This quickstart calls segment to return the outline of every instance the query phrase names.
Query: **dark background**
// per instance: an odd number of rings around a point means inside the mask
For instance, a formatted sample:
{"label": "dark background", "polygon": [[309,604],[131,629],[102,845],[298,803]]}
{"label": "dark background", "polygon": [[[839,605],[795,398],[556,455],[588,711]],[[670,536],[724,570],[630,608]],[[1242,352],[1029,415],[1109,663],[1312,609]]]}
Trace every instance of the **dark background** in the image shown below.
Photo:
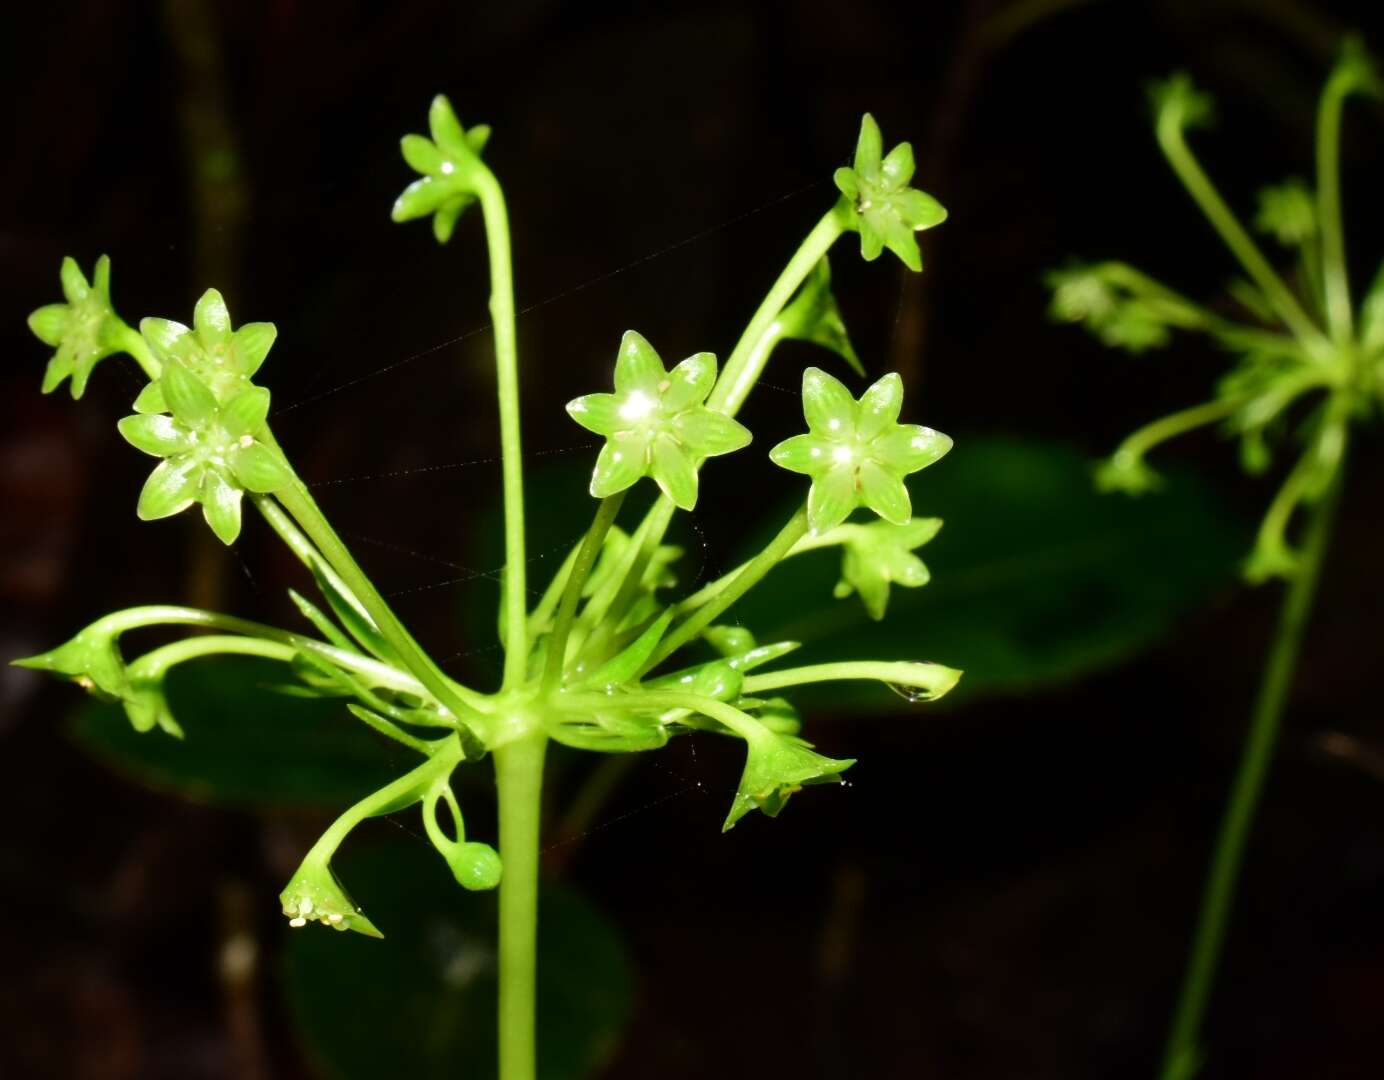
{"label": "dark background", "polygon": [[[485,155],[507,187],[515,238],[527,447],[537,468],[589,443],[560,406],[603,383],[620,332],[635,325],[672,360],[706,347],[723,355],[789,252],[830,201],[864,109],[917,150],[918,179],[952,214],[925,242],[926,274],[837,255],[839,294],[866,366],[904,372],[912,415],[943,430],[1053,437],[1095,456],[1144,420],[1203,396],[1220,359],[1198,340],[1137,364],[1045,319],[1041,274],[1072,255],[1124,257],[1196,296],[1216,296],[1232,267],[1156,153],[1141,92],[1146,80],[1183,67],[1219,99],[1219,126],[1197,146],[1238,208],[1259,184],[1310,172],[1314,102],[1342,32],[1353,27],[1384,48],[1377,4],[1246,1],[694,5],[361,3],[77,3],[7,21],[0,43],[10,108],[0,224],[2,655],[46,649],[104,611],[181,596],[279,620],[295,568],[254,525],[228,554],[188,519],[139,528],[130,510],[147,466],[111,430],[139,383],[123,360],[102,365],[82,402],[37,393],[46,350],[24,331],[25,313],[56,298],[60,257],[112,255],[117,309],[184,319],[207,284],[222,288],[236,322],[272,319],[281,333],[263,377],[275,394],[274,430],[386,592],[430,584],[448,571],[394,548],[475,566],[470,524],[498,487],[481,231],[473,214],[441,250],[425,226],[393,227],[387,208],[411,175],[396,148],[438,90],[496,132]],[[623,929],[640,975],[640,1006],[606,1077],[1150,1077],[1174,996],[1212,834],[1276,608],[1277,590],[1231,582],[1143,658],[1056,692],[849,726],[850,716],[811,718],[823,749],[870,763],[846,794],[801,799],[774,825],[716,834],[738,764],[726,754],[641,766],[561,869]],[[75,692],[6,668],[0,722],[0,1076],[123,1078],[301,1076],[307,1068],[283,1015],[274,958],[285,929],[273,898],[318,822],[235,814],[145,793],[90,762],[61,735]],[[1384,994],[1384,731],[1380,730],[1381,450],[1376,432],[1362,437],[1271,789],[1255,836],[1211,1023],[1207,1077],[1376,1077],[1384,1068],[1378,1021]],[[1356,285],[1372,275],[1384,233],[1382,113],[1349,111],[1343,176]],[[457,615],[476,592],[431,587],[400,596],[399,612],[455,671],[486,683],[499,658]],[[706,559],[717,565],[762,500],[753,474],[698,506]],[[1210,437],[1174,449],[1250,521],[1272,489],[1238,476],[1231,451]],[[238,978],[217,957],[231,934],[256,942],[260,963]],[[754,405],[766,423],[789,423],[793,399],[767,392]],[[332,481],[476,460],[478,466],[346,483]]]}

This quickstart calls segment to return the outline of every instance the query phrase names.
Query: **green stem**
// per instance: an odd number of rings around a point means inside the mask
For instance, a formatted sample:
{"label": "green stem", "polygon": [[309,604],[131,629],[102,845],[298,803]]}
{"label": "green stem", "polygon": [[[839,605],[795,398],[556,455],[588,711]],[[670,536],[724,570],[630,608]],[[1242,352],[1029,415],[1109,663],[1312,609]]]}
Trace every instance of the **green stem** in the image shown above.
{"label": "green stem", "polygon": [[801,244],[754,314],[723,368],[720,378],[707,399],[707,407],[733,416],[740,409],[767,362],[771,350],[760,347],[762,339],[773,333],[775,321],[794,294],[843,232],[841,204],[839,202],[821,218]]}
{"label": "green stem", "polygon": [[1334,342],[1340,346],[1351,339],[1354,331],[1342,221],[1339,169],[1339,144],[1344,100],[1354,87],[1354,80],[1349,73],[1338,71],[1328,80],[1318,106],[1316,147],[1318,216],[1321,245],[1323,288],[1328,323]]}
{"label": "green stem", "polygon": [[[443,673],[402,624],[336,533],[301,480],[295,473],[291,484],[275,493],[277,498],[344,583],[348,592],[359,600],[378,629],[413,675],[432,693],[436,700],[459,718],[477,706],[476,696],[460,687]],[[523,620],[525,613],[521,610],[519,617]]]}
{"label": "green stem", "polygon": [[693,640],[723,612],[761,580],[767,573],[785,557],[792,548],[808,531],[807,512],[804,505],[789,520],[774,539],[711,599],[681,623],[666,637],[640,672],[641,676],[651,670],[681,647]]}
{"label": "green stem", "polygon": [[117,335],[119,347],[134,358],[151,381],[159,379],[161,373],[161,365],[139,332],[125,324],[123,320],[119,320]]}
{"label": "green stem", "polygon": [[582,546],[579,541],[568,553],[547,586],[538,603],[528,617],[528,632],[530,639],[535,638],[546,630],[560,600]]}
{"label": "green stem", "polygon": [[626,492],[622,491],[601,501],[594,519],[584,539],[563,592],[553,633],[550,639],[542,686],[544,693],[553,691],[559,686],[566,658],[567,645],[582,591],[599,555],[605,540],[625,498]]}
{"label": "green stem", "polygon": [[876,681],[921,692],[917,700],[931,700],[942,696],[955,686],[961,675],[959,671],[938,664],[903,661],[860,661],[817,664],[746,676],[742,692],[748,696],[792,686],[818,682],[855,680]]}
{"label": "green stem", "polygon": [[1317,586],[1340,487],[1340,472],[1314,511],[1301,562],[1284,598],[1278,630],[1268,659],[1248,735],[1222,823],[1205,890],[1189,962],[1160,1074],[1163,1080],[1186,1080],[1195,1074],[1199,1063],[1199,1032],[1217,968],[1244,851],[1269,766]]}
{"label": "green stem", "polygon": [[1238,221],[1186,144],[1180,120],[1173,115],[1161,117],[1157,126],[1158,141],[1173,170],[1227,246],[1258,285],[1285,324],[1302,343],[1319,347],[1326,344],[1320,331]]}
{"label": "green stem", "polygon": [[261,638],[226,635],[208,635],[185,639],[157,648],[133,661],[128,666],[131,675],[140,678],[161,679],[171,667],[208,655],[221,654],[251,655],[290,663],[299,650],[291,645]]}
{"label": "green stem", "polygon": [[1194,429],[1225,419],[1250,400],[1246,398],[1218,399],[1174,413],[1150,423],[1130,434],[1119,446],[1115,452],[1119,455],[1130,455],[1140,460],[1157,445]]}
{"label": "green stem", "polygon": [[494,749],[499,812],[500,852],[504,869],[500,887],[499,968],[499,1080],[535,1080],[535,1034],[536,947],[541,796],[546,737],[538,732]]}
{"label": "green stem", "polygon": [[513,689],[526,678],[528,644],[525,536],[517,348],[509,228],[505,200],[499,183],[489,171],[482,169],[478,175],[477,190],[484,218],[491,276],[490,308],[494,329],[502,458],[502,480],[505,517],[505,540],[506,562],[503,600],[507,624],[503,689]]}

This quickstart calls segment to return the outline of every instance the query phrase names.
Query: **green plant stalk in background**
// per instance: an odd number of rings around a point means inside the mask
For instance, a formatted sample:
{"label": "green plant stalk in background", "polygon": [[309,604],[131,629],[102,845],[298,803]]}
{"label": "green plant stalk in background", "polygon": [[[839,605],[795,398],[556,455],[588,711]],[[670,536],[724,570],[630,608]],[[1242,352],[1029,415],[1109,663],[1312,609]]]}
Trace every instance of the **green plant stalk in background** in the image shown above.
{"label": "green plant stalk in background", "polygon": [[[1143,461],[1157,444],[1197,428],[1217,423],[1241,438],[1243,464],[1258,473],[1271,464],[1270,441],[1291,432],[1305,445],[1265,513],[1245,575],[1256,583],[1278,576],[1289,584],[1214,854],[1160,1075],[1165,1080],[1189,1080],[1202,1065],[1201,1029],[1216,975],[1244,852],[1266,779],[1320,575],[1340,491],[1351,422],[1375,418],[1384,402],[1384,268],[1363,301],[1357,323],[1349,290],[1339,183],[1340,130],[1343,101],[1354,92],[1381,96],[1382,84],[1363,48],[1350,41],[1325,86],[1317,116],[1315,195],[1295,180],[1264,192],[1256,225],[1299,253],[1300,297],[1274,268],[1200,166],[1184,138],[1187,129],[1210,118],[1211,103],[1181,74],[1154,89],[1157,141],[1177,176],[1249,277],[1231,286],[1254,322],[1245,323],[1220,317],[1120,262],[1078,266],[1051,274],[1054,316],[1084,323],[1104,341],[1136,353],[1168,343],[1171,328],[1203,331],[1241,359],[1211,401],[1155,421],[1128,437],[1097,473],[1101,487],[1138,494],[1157,486],[1158,478]],[[1301,548],[1295,551],[1286,537],[1299,510],[1308,516]]]}
{"label": "green plant stalk in background", "polygon": [[[797,735],[801,723],[785,698],[756,695],[834,679],[883,681],[923,701],[949,692],[961,672],[929,662],[864,660],[757,671],[798,647],[790,641],[759,645],[746,627],[716,622],[785,558],[835,545],[844,553],[838,597],[858,591],[871,618],[884,617],[890,585],[920,587],[930,576],[913,551],[936,535],[939,520],[914,518],[906,478],[947,454],[952,440],[932,429],[898,423],[904,390],[898,375],[884,375],[856,398],[833,376],[812,367],[803,376],[803,411],[809,430],[772,448],[774,463],[811,478],[805,500],[759,555],[681,601],[665,601],[678,551],[661,543],[677,511],[695,508],[703,463],[749,445],[752,434],[734,419],[780,341],[797,338],[821,344],[863,374],[830,291],[827,252],[845,232],[858,231],[867,261],[889,248],[912,270],[922,270],[915,232],[941,223],[946,213],[932,197],[909,186],[915,165],[908,143],[884,154],[878,126],[864,117],[853,165],[835,173],[841,196],[810,232],[756,312],[720,374],[712,353],[696,353],[669,370],[644,337],[626,332],[614,368],[615,393],[588,394],[567,405],[573,420],[606,439],[589,482],[596,518],[532,609],[528,609],[517,349],[508,217],[500,184],[480,156],[490,129],[464,130],[443,96],[429,111],[430,138],[405,136],[403,156],[419,175],[393,206],[395,221],[431,216],[436,239],[445,244],[466,206],[479,201],[487,240],[499,403],[506,560],[499,616],[505,673],[496,693],[479,692],[448,676],[399,620],[294,471],[268,424],[270,392],[252,381],[277,336],[271,323],[233,326],[221,294],[209,289],[197,303],[192,325],[145,318],[137,332],[116,316],[109,297],[109,261],[103,257],[90,284],[70,258],[60,272],[66,301],[34,311],[30,328],[56,350],[44,378],[45,393],[67,380],[79,398],[96,363],[117,351],[132,354],[151,379],[118,429],[129,443],[160,460],[141,492],[137,514],[145,520],[169,517],[197,502],[214,533],[228,545],[240,535],[245,496],[313,576],[326,610],[293,591],[293,601],[321,640],[212,612],[169,606],[134,608],[99,619],[61,647],[17,663],[71,677],[92,692],[121,702],[134,729],[183,737],[164,688],[170,669],[215,654],[250,656],[284,664],[291,694],[348,699],[347,711],[382,736],[422,756],[423,761],[348,808],[321,836],[279,897],[293,928],[311,923],[382,936],[337,879],[330,862],[349,833],[365,819],[420,806],[427,837],[464,889],[500,888],[498,1050],[500,1080],[533,1080],[536,1070],[538,872],[544,761],[548,741],[611,754],[660,748],[674,735],[704,730],[745,741],[746,766],[724,829],[756,808],[773,817],[803,785],[839,781],[853,761],[825,758]],[[500,850],[467,837],[451,774],[489,754],[495,759]],[[121,635],[168,624],[198,626],[218,633],[165,645],[126,664]],[[647,476],[663,493],[631,534],[616,526],[627,490]],[[684,668],[661,672],[664,663],[693,649]],[[861,508],[883,521],[847,522]]]}

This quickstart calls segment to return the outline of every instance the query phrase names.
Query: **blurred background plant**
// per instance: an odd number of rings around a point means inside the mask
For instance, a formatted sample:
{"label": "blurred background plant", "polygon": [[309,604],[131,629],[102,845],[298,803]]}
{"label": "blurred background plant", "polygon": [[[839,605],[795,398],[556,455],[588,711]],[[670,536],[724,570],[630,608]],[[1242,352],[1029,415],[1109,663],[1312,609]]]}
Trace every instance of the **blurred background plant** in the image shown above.
{"label": "blurred background plant", "polygon": [[[924,589],[891,591],[892,655],[928,656],[943,635],[968,674],[950,709],[920,717],[886,692],[813,703],[853,727],[854,784],[829,805],[796,804],[767,847],[748,823],[722,838],[720,804],[701,793],[732,785],[740,764],[708,742],[616,778],[557,761],[553,783],[576,809],[548,826],[549,951],[583,947],[562,970],[604,974],[540,989],[572,1018],[544,1033],[569,1075],[694,1077],[729,1059],[745,1074],[1121,1077],[1153,1068],[1180,973],[1179,955],[1274,603],[1234,581],[1263,500],[1211,437],[1168,450],[1166,490],[1140,502],[1099,498],[1086,463],[1144,420],[1199,393],[1216,351],[1188,339],[1161,366],[1116,369],[1101,346],[1044,326],[1041,274],[1072,252],[1119,252],[1217,309],[1231,303],[1222,264],[1196,257],[1159,207],[1177,206],[1176,181],[1152,165],[1140,84],[1180,65],[1217,96],[1223,121],[1209,162],[1238,206],[1251,199],[1267,145],[1309,159],[1316,87],[1346,28],[1379,40],[1371,5],[1270,3],[975,3],[908,12],[890,4],[754,6],[580,9],[533,1],[479,14],[427,2],[388,11],[357,5],[289,5],[76,5],[11,18],[6,71],[18,109],[2,236],[7,364],[0,469],[6,507],[5,656],[36,653],[96,612],[149,598],[178,566],[187,599],[280,617],[293,569],[270,544],[247,536],[231,560],[200,558],[196,524],[101,530],[128,517],[140,455],[110,455],[110,426],[129,402],[118,369],[93,382],[83,408],[36,396],[25,314],[51,297],[48,272],[64,254],[115,253],[123,310],[181,310],[217,281],[234,311],[268,311],[279,327],[275,431],[405,615],[463,677],[494,664],[495,528],[466,526],[499,507],[490,410],[455,415],[456,401],[492,399],[482,269],[470,284],[419,229],[406,253],[384,214],[397,176],[395,135],[439,86],[499,129],[515,215],[521,339],[544,375],[528,382],[529,453],[555,475],[530,483],[534,532],[564,551],[586,511],[554,498],[595,452],[560,412],[608,371],[608,344],[638,311],[651,340],[724,349],[776,270],[745,273],[745,249],[788,250],[831,182],[819,171],[866,108],[915,143],[919,181],[952,211],[917,277],[888,263],[837,265],[833,288],[871,370],[895,370],[959,447],[914,495],[918,514],[952,522],[917,552],[935,579]],[[6,669],[1,949],[9,959],[0,1073],[100,1077],[455,1074],[467,1030],[489,1030],[485,908],[463,904],[405,821],[367,830],[346,864],[371,915],[417,929],[392,952],[330,934],[288,940],[272,896],[331,808],[378,784],[371,746],[328,710],[277,713],[283,698],[231,696],[232,671],[208,670],[171,688],[204,719],[186,743],[146,740],[88,710],[67,722],[68,694]],[[1376,917],[1384,873],[1374,686],[1382,515],[1375,499],[1346,499],[1316,639],[1306,653],[1259,854],[1248,862],[1234,983],[1207,1048],[1210,1075],[1371,1075],[1384,1057],[1374,1033],[1384,948]],[[825,553],[783,567],[793,626],[744,610],[763,638],[800,637],[824,653],[875,652],[865,605],[831,601],[841,560]],[[744,492],[701,509],[678,543],[702,582],[740,560],[738,519],[761,502],[750,474]],[[1382,178],[1377,138],[1346,142],[1346,199]],[[731,971],[773,982],[746,1010],[708,1011]],[[797,432],[796,393],[754,401],[755,430]],[[1349,220],[1362,237],[1384,235],[1384,208],[1357,198]],[[417,1000],[387,993],[403,964],[434,973]],[[260,752],[259,725],[293,732],[302,755]],[[186,303],[166,304],[169,255],[185,259]],[[1354,446],[1352,470],[1368,478],[1380,465],[1377,436]],[[383,431],[356,423],[365,406],[410,419]],[[812,1016],[811,1038],[763,1037]]]}

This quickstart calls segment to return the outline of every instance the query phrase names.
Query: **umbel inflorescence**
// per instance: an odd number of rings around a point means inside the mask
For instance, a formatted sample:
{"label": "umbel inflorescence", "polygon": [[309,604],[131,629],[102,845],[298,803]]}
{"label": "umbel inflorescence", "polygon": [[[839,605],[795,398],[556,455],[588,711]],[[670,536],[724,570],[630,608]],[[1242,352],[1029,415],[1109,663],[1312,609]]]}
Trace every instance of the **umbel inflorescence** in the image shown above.
{"label": "umbel inflorescence", "polygon": [[[506,663],[500,688],[482,692],[447,675],[404,627],[323,514],[270,430],[270,390],[257,382],[276,335],[271,323],[233,325],[225,303],[213,288],[198,301],[190,325],[148,317],[133,330],[110,305],[110,262],[102,256],[90,284],[71,258],[61,268],[66,303],[38,309],[29,321],[37,337],[56,349],[42,387],[50,392],[66,379],[79,399],[95,364],[116,352],[132,356],[149,380],[117,430],[133,446],[159,460],[136,503],[140,519],[160,519],[196,505],[226,545],[239,537],[246,503],[285,542],[315,582],[320,601],[292,594],[305,626],[291,630],[174,604],[136,607],[98,619],[63,646],[19,663],[74,678],[91,691],[121,701],[134,727],[196,738],[197,716],[172,717],[163,682],[172,667],[218,655],[250,655],[280,662],[295,692],[347,699],[346,713],[419,755],[415,766],[345,811],[313,846],[280,899],[292,927],[313,924],[380,935],[334,875],[332,855],[361,820],[419,806],[428,838],[465,889],[501,888],[501,1073],[524,1077],[524,1015],[532,1016],[533,930],[543,749],[549,740],[607,754],[657,749],[679,733],[708,732],[744,741],[747,763],[723,827],[756,809],[773,816],[805,785],[837,781],[853,761],[822,756],[799,734],[801,722],[786,693],[803,684],[838,679],[881,680],[924,700],[947,693],[961,673],[938,664],[888,659],[784,667],[797,642],[759,643],[730,608],[785,558],[828,546],[843,552],[838,596],[858,594],[873,618],[885,616],[890,586],[923,586],[930,575],[914,551],[936,534],[937,519],[915,519],[906,479],[946,455],[952,440],[930,428],[900,423],[905,387],[888,373],[856,395],[828,372],[809,367],[802,379],[805,431],[768,451],[801,502],[759,555],[688,594],[675,595],[678,548],[665,542],[676,512],[697,507],[703,466],[720,455],[752,452],[753,435],[735,417],[780,342],[791,338],[820,344],[863,375],[830,288],[827,252],[845,233],[857,232],[867,261],[888,248],[915,272],[923,264],[914,234],[946,218],[936,199],[909,186],[914,160],[906,142],[884,156],[877,124],[865,116],[853,167],[835,174],[840,194],[788,263],[723,365],[705,350],[669,366],[645,337],[629,330],[616,351],[612,390],[585,394],[567,406],[574,421],[604,438],[590,477],[595,519],[534,604],[526,586],[517,350],[507,212],[501,187],[481,155],[489,129],[463,129],[446,98],[437,97],[429,115],[430,137],[406,135],[403,156],[419,175],[394,204],[395,221],[431,217],[438,242],[449,241],[464,210],[480,206],[490,255],[504,488],[506,564],[499,622]],[[500,802],[500,848],[469,838],[451,780],[456,768],[493,758]],[[122,637],[144,628],[173,624],[207,631],[124,661]],[[617,524],[626,492],[648,477],[660,495],[640,521]]]}

